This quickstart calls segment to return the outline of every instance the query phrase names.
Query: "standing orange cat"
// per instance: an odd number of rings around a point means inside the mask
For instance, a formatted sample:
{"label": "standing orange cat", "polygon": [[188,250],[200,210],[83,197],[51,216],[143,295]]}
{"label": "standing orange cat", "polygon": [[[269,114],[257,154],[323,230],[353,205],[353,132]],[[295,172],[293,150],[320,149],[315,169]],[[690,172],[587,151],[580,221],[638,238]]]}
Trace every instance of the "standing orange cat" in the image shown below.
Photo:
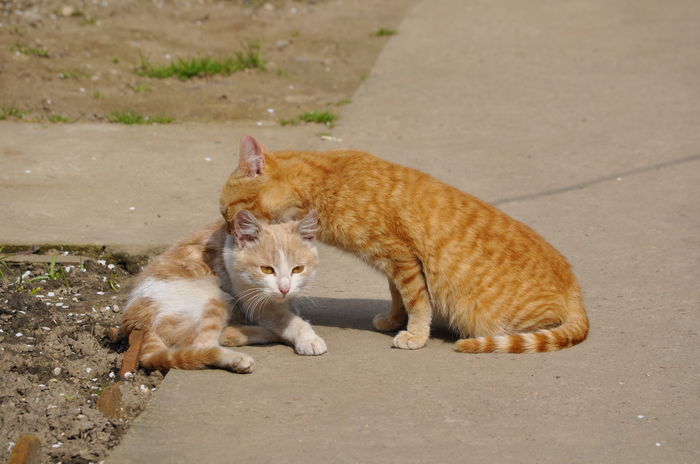
{"label": "standing orange cat", "polygon": [[419,171],[388,162],[365,152],[340,150],[321,153],[286,151],[265,153],[263,144],[246,135],[241,141],[239,167],[229,176],[221,195],[221,212],[231,228],[237,211],[246,209],[269,219],[288,219],[315,209],[319,213],[319,240],[353,253],[388,275],[392,300],[391,312],[374,317],[374,327],[382,331],[402,329],[393,340],[395,348],[416,349],[426,345],[433,316],[445,321],[464,338],[456,342],[455,349],[464,352],[540,352],[558,350],[581,342],[586,338],[589,326],[580,288],[566,259],[532,229],[484,202]]}

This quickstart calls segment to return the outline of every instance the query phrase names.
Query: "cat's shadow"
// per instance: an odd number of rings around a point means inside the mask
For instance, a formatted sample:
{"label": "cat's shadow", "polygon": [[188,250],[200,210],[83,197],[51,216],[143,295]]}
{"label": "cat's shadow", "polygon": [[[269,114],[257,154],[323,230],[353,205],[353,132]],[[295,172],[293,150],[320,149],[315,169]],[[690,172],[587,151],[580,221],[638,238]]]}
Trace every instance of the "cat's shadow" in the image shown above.
{"label": "cat's shadow", "polygon": [[[320,297],[303,297],[297,299],[293,305],[303,319],[308,320],[313,325],[377,332],[372,323],[374,316],[388,312],[392,302],[388,300],[366,299],[339,299]],[[455,341],[455,336],[443,325],[434,323],[431,329],[431,337],[441,339],[445,341]],[[385,332],[388,336],[392,336],[397,332]]]}

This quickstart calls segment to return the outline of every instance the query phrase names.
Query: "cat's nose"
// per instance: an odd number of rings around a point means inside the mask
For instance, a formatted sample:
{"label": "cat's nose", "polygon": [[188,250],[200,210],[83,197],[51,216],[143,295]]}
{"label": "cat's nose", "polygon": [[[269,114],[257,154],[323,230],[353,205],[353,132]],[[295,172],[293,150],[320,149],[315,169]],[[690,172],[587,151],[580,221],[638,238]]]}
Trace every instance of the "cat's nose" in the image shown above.
{"label": "cat's nose", "polygon": [[286,279],[284,278],[279,281],[278,286],[279,290],[282,294],[284,297],[290,290],[290,282]]}

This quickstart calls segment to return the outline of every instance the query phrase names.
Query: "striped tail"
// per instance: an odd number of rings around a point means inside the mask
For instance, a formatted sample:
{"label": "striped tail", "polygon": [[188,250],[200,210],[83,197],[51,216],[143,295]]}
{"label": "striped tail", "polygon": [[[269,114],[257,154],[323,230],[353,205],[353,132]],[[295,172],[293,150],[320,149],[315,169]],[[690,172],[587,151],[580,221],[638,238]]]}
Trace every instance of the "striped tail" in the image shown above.
{"label": "striped tail", "polygon": [[252,373],[255,364],[253,359],[247,355],[217,345],[204,347],[190,346],[179,348],[168,348],[157,334],[149,331],[145,337],[140,359],[140,364],[147,369],[165,371],[174,368],[191,370],[209,367],[216,367],[240,373]]}
{"label": "striped tail", "polygon": [[552,329],[543,329],[527,333],[515,333],[491,336],[461,339],[456,342],[454,347],[456,351],[468,353],[486,353],[490,352],[503,353],[530,353],[556,351],[573,346],[585,340],[589,329],[589,321],[581,303],[575,302],[564,323]]}

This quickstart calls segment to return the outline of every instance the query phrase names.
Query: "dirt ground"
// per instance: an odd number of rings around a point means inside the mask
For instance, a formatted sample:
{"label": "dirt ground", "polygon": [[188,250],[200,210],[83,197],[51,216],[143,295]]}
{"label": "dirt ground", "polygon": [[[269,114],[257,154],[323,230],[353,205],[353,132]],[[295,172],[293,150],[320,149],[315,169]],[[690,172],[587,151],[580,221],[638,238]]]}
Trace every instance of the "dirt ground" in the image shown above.
{"label": "dirt ground", "polygon": [[[346,102],[367,74],[391,31],[395,31],[411,0],[325,0],[271,1],[249,0],[111,0],[0,0],[0,118],[55,122],[92,121],[110,121],[116,113],[131,112],[140,116],[172,118],[173,122],[251,120],[264,124],[278,124],[280,120],[293,120],[306,111],[329,111]],[[137,73],[145,61],[154,66],[163,66],[183,60],[210,58],[224,62],[251,47],[264,62],[264,68],[248,69],[228,75],[217,74],[189,79],[140,77]]]}
{"label": "dirt ground", "polygon": [[[107,330],[118,324],[126,299],[125,285],[132,275],[126,268],[138,272],[138,266],[110,256],[99,257],[82,265],[72,265],[45,263],[8,263],[10,253],[3,251],[0,256],[0,375],[3,379],[0,385],[0,462],[6,460],[20,435],[30,433],[41,439],[43,455],[52,462],[98,462],[115,445],[132,420],[142,409],[162,378],[160,373],[139,372],[121,387],[124,414],[121,418],[109,419],[96,408],[96,401],[101,391],[120,380],[118,374],[126,343],[109,343]],[[50,254],[64,254],[58,250],[46,250]]]}

